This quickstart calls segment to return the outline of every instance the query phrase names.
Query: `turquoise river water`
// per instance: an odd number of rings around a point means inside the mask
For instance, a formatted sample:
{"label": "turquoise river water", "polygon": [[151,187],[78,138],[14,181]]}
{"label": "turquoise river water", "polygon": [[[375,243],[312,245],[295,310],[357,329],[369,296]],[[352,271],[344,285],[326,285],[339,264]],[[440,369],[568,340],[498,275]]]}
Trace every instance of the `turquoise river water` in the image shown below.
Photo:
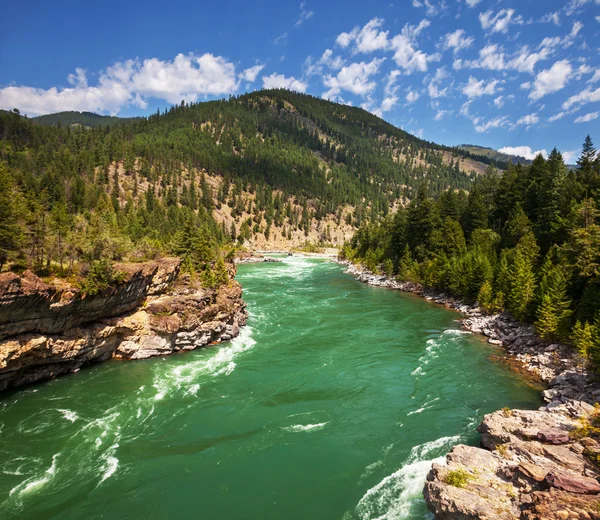
{"label": "turquoise river water", "polygon": [[241,519],[329,520],[429,518],[420,492],[432,461],[441,460],[453,444],[479,442],[475,429],[484,414],[502,407],[538,407],[540,393],[507,367],[490,359],[497,352],[482,340],[460,330],[457,314],[413,296],[360,284],[332,262],[291,257],[279,263],[240,266],[238,274],[250,314],[248,325],[234,342],[165,358],[136,362],[111,361],[50,382],[0,397],[0,519]]}

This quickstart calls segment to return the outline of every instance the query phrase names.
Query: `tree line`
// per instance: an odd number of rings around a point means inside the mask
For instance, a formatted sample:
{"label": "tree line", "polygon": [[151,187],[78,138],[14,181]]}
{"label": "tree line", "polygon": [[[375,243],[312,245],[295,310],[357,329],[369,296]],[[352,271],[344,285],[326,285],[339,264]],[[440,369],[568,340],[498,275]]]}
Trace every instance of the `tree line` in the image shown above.
{"label": "tree line", "polygon": [[416,196],[408,206],[380,221],[363,224],[343,250],[345,258],[362,262],[371,270],[380,271],[404,281],[420,282],[426,287],[448,293],[468,303],[476,303],[489,314],[508,310],[518,320],[534,323],[539,335],[546,341],[571,341],[585,358],[600,367],[600,210],[600,157],[588,135],[575,170],[567,168],[561,155],[555,148],[546,159],[539,154],[529,166],[511,165],[503,173],[491,168],[473,184],[469,192],[449,188],[435,198],[429,196],[427,183],[422,183]]}

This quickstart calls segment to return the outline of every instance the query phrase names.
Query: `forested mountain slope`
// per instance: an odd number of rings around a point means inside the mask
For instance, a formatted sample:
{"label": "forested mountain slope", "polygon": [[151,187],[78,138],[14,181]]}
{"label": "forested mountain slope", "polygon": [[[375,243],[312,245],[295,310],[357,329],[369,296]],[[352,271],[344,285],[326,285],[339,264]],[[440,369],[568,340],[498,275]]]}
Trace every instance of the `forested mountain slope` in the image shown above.
{"label": "forested mountain slope", "polygon": [[[305,241],[342,244],[365,219],[376,220],[412,197],[421,181],[427,180],[432,193],[438,194],[450,188],[470,190],[476,171],[483,172],[488,165],[477,162],[477,158],[418,139],[361,109],[286,91],[262,91],[227,100],[181,105],[145,118],[117,121],[92,114],[64,113],[29,120],[14,112],[0,112],[0,178],[2,203],[0,265],[9,261],[39,269],[67,263],[72,267],[80,260],[141,258],[180,251],[183,231],[200,233],[213,251],[237,240],[255,245],[298,246]],[[84,118],[79,125],[71,125],[75,116]],[[105,120],[111,125],[96,125]]]}

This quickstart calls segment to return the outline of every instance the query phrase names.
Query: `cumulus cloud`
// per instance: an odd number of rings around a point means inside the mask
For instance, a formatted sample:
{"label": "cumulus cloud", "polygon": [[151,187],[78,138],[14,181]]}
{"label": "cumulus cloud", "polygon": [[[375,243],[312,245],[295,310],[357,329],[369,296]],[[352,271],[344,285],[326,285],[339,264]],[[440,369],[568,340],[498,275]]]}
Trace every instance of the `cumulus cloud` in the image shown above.
{"label": "cumulus cloud", "polygon": [[304,74],[309,77],[315,75],[322,75],[325,69],[334,70],[339,70],[344,64],[344,60],[339,56],[334,56],[332,49],[326,49],[323,54],[318,60],[314,60],[311,56],[307,57],[304,64]]}
{"label": "cumulus cloud", "polygon": [[513,18],[515,11],[514,9],[502,9],[495,14],[492,10],[489,10],[479,14],[479,20],[483,29],[488,30],[492,33],[500,32],[501,33],[507,33],[509,25],[512,23],[522,23],[522,19],[519,17]]}
{"label": "cumulus cloud", "polygon": [[354,50],[355,53],[368,53],[388,48],[388,35],[389,31],[384,31],[380,30],[383,25],[384,20],[380,18],[374,18],[367,23],[363,28],[357,26],[349,33],[343,32],[337,37],[336,42],[341,48],[346,48],[353,42],[355,43]]}
{"label": "cumulus cloud", "polygon": [[537,155],[541,154],[545,157],[548,157],[548,152],[544,149],[539,150],[535,151],[529,146],[518,146],[516,147],[504,147],[498,150],[501,153],[505,154],[524,158],[528,160],[533,160]]}
{"label": "cumulus cloud", "polygon": [[305,92],[307,88],[307,84],[293,77],[287,77],[282,74],[273,73],[269,76],[263,76],[263,87],[266,89],[286,89],[301,92]]}
{"label": "cumulus cloud", "polygon": [[378,72],[380,66],[384,59],[374,59],[370,62],[365,62],[353,63],[347,66],[342,67],[336,76],[328,75],[324,77],[324,85],[330,89],[323,96],[331,100],[343,90],[350,92],[357,95],[365,95],[373,91],[377,86],[376,82],[369,79]]}
{"label": "cumulus cloud", "polygon": [[465,36],[466,32],[462,29],[459,29],[451,33],[446,34],[443,40],[443,49],[445,50],[452,49],[455,54],[461,50],[470,47],[474,41],[474,38]]}
{"label": "cumulus cloud", "polygon": [[573,70],[568,60],[564,60],[557,62],[549,69],[544,70],[539,73],[534,81],[532,90],[529,95],[529,98],[533,100],[537,100],[547,95],[558,91],[565,87]]}
{"label": "cumulus cloud", "polygon": [[245,81],[254,82],[259,74],[265,66],[264,64],[258,64],[254,66],[246,69],[240,73],[239,77]]}
{"label": "cumulus cloud", "polygon": [[410,104],[415,102],[419,99],[420,95],[417,91],[409,91],[407,95],[406,96],[406,102]]}
{"label": "cumulus cloud", "polygon": [[454,61],[453,68],[457,70],[468,68],[478,68],[495,71],[501,71],[514,70],[520,72],[524,72],[533,73],[535,67],[538,62],[548,59],[553,54],[553,49],[549,46],[544,46],[538,51],[532,51],[528,46],[524,46],[514,54],[507,55],[501,45],[493,44],[488,44],[479,51],[479,58],[474,60],[464,60],[458,59]]}
{"label": "cumulus cloud", "polygon": [[585,115],[579,117],[575,119],[574,123],[583,123],[592,121],[596,119],[600,116],[600,112],[592,112],[594,113],[589,113]]}
{"label": "cumulus cloud", "polygon": [[415,71],[427,72],[429,62],[439,61],[442,57],[438,54],[427,54],[417,48],[416,40],[420,33],[430,25],[429,20],[422,20],[417,26],[406,24],[400,33],[393,38],[390,45],[395,52],[393,58],[399,67],[403,69],[409,74]]}
{"label": "cumulus cloud", "polygon": [[530,126],[538,123],[540,120],[539,116],[535,113],[521,117],[515,124],[515,126]]}
{"label": "cumulus cloud", "polygon": [[17,107],[24,113],[32,116],[66,110],[89,111],[116,114],[125,106],[134,104],[144,109],[147,105],[147,98],[157,98],[173,104],[178,103],[182,100],[193,102],[203,97],[223,95],[235,92],[239,87],[239,80],[235,70],[235,65],[224,58],[207,53],[202,55],[188,54],[179,54],[171,61],[165,61],[155,58],[118,62],[100,73],[97,85],[88,85],[86,71],[79,68],[67,78],[71,87],[42,89],[24,86],[10,86],[0,89],[0,107],[9,108]]}
{"label": "cumulus cloud", "polygon": [[468,84],[463,87],[462,92],[470,98],[480,97],[484,95],[493,95],[497,93],[502,88],[497,88],[501,81],[497,80],[492,80],[487,83],[483,80],[478,81],[475,77],[471,76],[469,78]]}
{"label": "cumulus cloud", "polygon": [[444,67],[440,67],[436,72],[434,76],[429,81],[427,85],[427,90],[429,95],[431,99],[436,99],[447,96],[449,86],[445,86],[442,88],[444,82],[449,76]]}

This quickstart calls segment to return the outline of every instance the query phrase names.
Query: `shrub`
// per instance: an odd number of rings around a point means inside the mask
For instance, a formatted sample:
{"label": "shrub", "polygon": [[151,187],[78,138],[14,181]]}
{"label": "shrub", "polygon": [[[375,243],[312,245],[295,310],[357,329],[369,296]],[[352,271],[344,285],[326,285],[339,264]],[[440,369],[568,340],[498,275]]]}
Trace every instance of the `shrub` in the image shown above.
{"label": "shrub", "polygon": [[473,479],[473,475],[461,468],[456,470],[449,471],[445,476],[443,480],[444,483],[460,488],[464,488],[468,482]]}

